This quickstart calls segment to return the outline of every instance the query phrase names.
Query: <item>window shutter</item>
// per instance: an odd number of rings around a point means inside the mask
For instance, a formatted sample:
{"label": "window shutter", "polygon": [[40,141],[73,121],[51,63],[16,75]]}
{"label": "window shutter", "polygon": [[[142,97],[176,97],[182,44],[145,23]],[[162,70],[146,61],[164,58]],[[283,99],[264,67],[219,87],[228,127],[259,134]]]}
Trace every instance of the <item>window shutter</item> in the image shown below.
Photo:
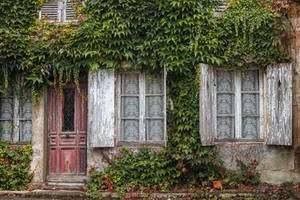
{"label": "window shutter", "polygon": [[114,72],[110,70],[102,69],[96,72],[90,72],[88,80],[88,130],[89,142],[91,147],[114,147],[114,114],[115,116],[114,105],[115,88],[114,79]]}
{"label": "window shutter", "polygon": [[267,71],[267,132],[267,144],[272,145],[292,145],[292,64],[276,64],[278,65],[268,66]]}
{"label": "window shutter", "polygon": [[219,0],[222,1],[222,4],[218,6],[215,10],[214,14],[215,16],[219,16],[224,12],[227,7],[229,3],[229,1],[227,0]]}
{"label": "window shutter", "polygon": [[215,108],[214,101],[215,103],[215,98],[214,73],[213,68],[205,64],[200,64],[200,89],[199,93],[200,103],[199,107],[200,129],[200,135],[201,141],[203,146],[209,146],[214,144],[214,133],[216,132],[215,121],[216,117],[215,116]]}
{"label": "window shutter", "polygon": [[75,11],[73,7],[74,5],[77,1],[75,0],[67,0],[66,3],[66,5],[64,13],[64,21],[70,21],[74,19],[75,17]]}
{"label": "window shutter", "polygon": [[45,19],[49,21],[55,21],[59,22],[61,18],[61,12],[60,8],[62,3],[56,0],[50,0],[47,2],[45,2],[41,8],[39,15],[39,19]]}

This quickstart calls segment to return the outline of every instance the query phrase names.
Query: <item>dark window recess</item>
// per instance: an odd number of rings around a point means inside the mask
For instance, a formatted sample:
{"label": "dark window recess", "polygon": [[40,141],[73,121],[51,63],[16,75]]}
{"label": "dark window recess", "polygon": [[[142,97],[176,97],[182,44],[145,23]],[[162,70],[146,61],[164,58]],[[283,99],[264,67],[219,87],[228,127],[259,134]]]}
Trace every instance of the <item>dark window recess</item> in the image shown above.
{"label": "dark window recess", "polygon": [[63,115],[63,124],[62,131],[74,131],[74,103],[75,89],[64,89],[63,92],[64,98]]}

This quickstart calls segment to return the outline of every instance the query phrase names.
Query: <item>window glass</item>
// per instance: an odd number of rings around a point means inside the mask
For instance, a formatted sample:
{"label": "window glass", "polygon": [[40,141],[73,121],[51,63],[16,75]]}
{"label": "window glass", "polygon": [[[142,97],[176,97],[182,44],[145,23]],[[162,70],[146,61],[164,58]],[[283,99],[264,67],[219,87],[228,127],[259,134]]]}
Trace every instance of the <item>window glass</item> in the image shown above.
{"label": "window glass", "polygon": [[124,73],[121,77],[122,86],[121,93],[121,121],[122,119],[121,125],[123,140],[128,141],[138,141],[139,139],[139,101],[140,97],[139,90],[139,74],[135,73]]}
{"label": "window glass", "polygon": [[121,135],[120,139],[123,141],[162,141],[164,138],[164,121],[165,123],[164,113],[165,107],[164,102],[164,81],[162,75],[156,76],[151,76],[145,75],[138,73],[121,73],[121,87],[120,96],[121,100],[120,104],[121,110],[120,114],[121,120],[120,124],[121,126]]}
{"label": "window glass", "polygon": [[[244,73],[236,72],[232,70],[217,70],[216,75],[216,93],[217,131],[217,138],[221,139],[230,138],[243,138],[250,139],[259,138],[260,111],[259,76],[259,70],[246,70]],[[240,133],[236,132],[238,129]]]}
{"label": "window glass", "polygon": [[158,141],[163,140],[164,130],[164,103],[163,84],[163,80],[161,74],[160,76],[146,77],[146,131],[146,139],[149,140]]}
{"label": "window glass", "polygon": [[259,117],[260,119],[259,112],[259,71],[257,70],[247,70],[242,76],[241,80],[242,84],[242,92],[241,90],[242,96],[241,95],[242,101],[242,133],[242,137],[245,138],[258,138],[259,128]]}
{"label": "window glass", "polygon": [[69,88],[71,89],[63,89],[64,102],[63,103],[63,122],[62,131],[74,131],[74,105],[75,89],[73,88]]}
{"label": "window glass", "polygon": [[12,142],[27,142],[31,140],[32,132],[32,99],[30,93],[25,94],[21,94],[21,97],[15,96],[16,97],[8,96],[1,96],[0,99],[0,138]]}
{"label": "window glass", "polygon": [[225,138],[233,138],[234,136],[234,131],[235,111],[234,106],[235,102],[234,99],[235,95],[234,90],[234,71],[224,71],[218,70],[217,73],[217,128],[217,134],[218,138],[222,139]]}

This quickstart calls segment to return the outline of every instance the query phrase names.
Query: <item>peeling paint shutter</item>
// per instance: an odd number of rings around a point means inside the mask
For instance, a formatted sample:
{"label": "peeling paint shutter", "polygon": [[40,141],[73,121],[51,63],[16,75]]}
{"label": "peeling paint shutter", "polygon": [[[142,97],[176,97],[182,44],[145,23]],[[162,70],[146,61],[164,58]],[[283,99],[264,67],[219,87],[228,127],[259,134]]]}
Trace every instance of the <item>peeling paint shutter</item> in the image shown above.
{"label": "peeling paint shutter", "polygon": [[267,130],[267,144],[274,145],[292,145],[292,64],[276,64],[278,65],[269,66],[267,69]]}
{"label": "peeling paint shutter", "polygon": [[229,3],[229,0],[219,0],[222,1],[222,4],[216,8],[214,14],[217,16],[221,15],[223,13],[227,7]]}
{"label": "peeling paint shutter", "polygon": [[41,8],[39,15],[40,20],[41,19],[45,19],[49,21],[55,21],[59,22],[60,20],[61,14],[60,10],[61,4],[61,2],[54,0],[50,0],[47,2],[45,2]]}
{"label": "peeling paint shutter", "polygon": [[200,129],[200,135],[201,141],[203,146],[209,146],[214,144],[214,133],[216,132],[215,121],[216,120],[215,113],[215,108],[214,101],[215,97],[214,74],[213,68],[205,64],[200,64],[200,89],[199,93],[200,103],[199,107]]}
{"label": "peeling paint shutter", "polygon": [[74,5],[77,1],[75,0],[68,0],[66,1],[65,16],[65,21],[69,21],[74,19],[75,15],[75,11],[73,7]]}
{"label": "peeling paint shutter", "polygon": [[114,117],[115,113],[114,106],[115,87],[114,82],[114,72],[110,70],[100,69],[98,72],[89,72],[88,89],[88,132],[89,142],[91,147],[114,147]]}

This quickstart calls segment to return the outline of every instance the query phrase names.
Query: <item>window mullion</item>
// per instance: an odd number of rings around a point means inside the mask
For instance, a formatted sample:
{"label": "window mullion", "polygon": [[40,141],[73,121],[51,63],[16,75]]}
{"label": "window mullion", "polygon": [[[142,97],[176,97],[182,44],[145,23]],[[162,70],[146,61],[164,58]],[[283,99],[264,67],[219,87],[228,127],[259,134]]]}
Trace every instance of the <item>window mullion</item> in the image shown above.
{"label": "window mullion", "polygon": [[167,140],[167,132],[166,128],[167,124],[167,120],[165,119],[167,119],[166,104],[167,99],[166,92],[166,83],[167,73],[165,65],[164,67],[162,79],[164,80],[162,80],[163,82],[163,91],[164,95],[163,102],[163,106],[164,112],[163,110],[164,116],[164,130],[163,137],[166,142]]}
{"label": "window mullion", "polygon": [[242,119],[241,112],[242,108],[241,101],[241,74],[240,72],[236,72],[235,75],[235,102],[236,100],[235,107],[235,138],[241,138],[242,133]]}
{"label": "window mullion", "polygon": [[13,101],[14,101],[13,106],[13,134],[12,141],[15,142],[19,142],[20,135],[19,126],[20,128],[19,124],[20,126],[19,117],[20,119],[19,114],[20,102],[18,98],[15,95]]}
{"label": "window mullion", "polygon": [[145,100],[145,75],[141,73],[140,72],[139,79],[139,105],[140,103],[139,110],[139,118],[140,116],[139,123],[139,139],[140,141],[144,141],[146,140],[145,123],[145,109],[146,105]]}
{"label": "window mullion", "polygon": [[261,70],[259,70],[259,107],[260,123],[259,134],[259,138],[262,139],[264,138],[264,82],[263,71]]}

